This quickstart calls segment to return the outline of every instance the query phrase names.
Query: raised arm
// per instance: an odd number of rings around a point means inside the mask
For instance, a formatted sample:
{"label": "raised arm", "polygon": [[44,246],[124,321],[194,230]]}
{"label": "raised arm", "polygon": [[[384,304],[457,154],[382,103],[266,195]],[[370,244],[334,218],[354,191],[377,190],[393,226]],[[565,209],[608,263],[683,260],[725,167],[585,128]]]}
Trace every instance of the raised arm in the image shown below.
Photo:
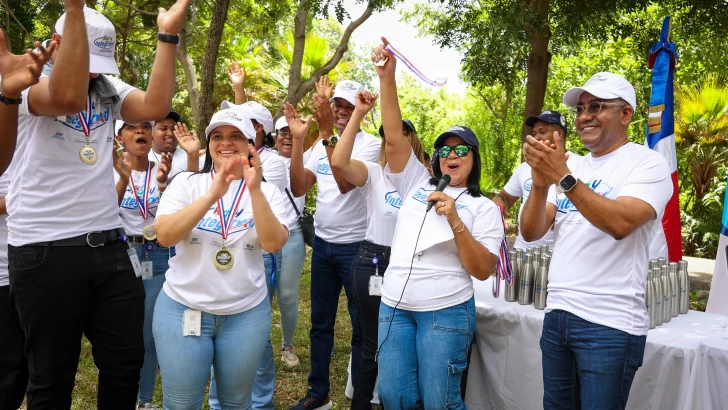
{"label": "raised arm", "polygon": [[402,131],[402,117],[398,100],[395,76],[396,58],[384,48],[388,43],[386,39],[382,38],[384,44],[376,48],[372,57],[380,82],[380,100],[383,126],[386,137],[386,142],[385,146],[389,168],[392,173],[398,173],[403,171],[410,157],[412,149]]}
{"label": "raised arm", "polygon": [[252,157],[252,163],[249,163],[246,157],[241,158],[244,170],[244,175],[251,195],[254,219],[257,225],[266,228],[257,230],[259,241],[263,250],[270,253],[274,253],[280,251],[283,246],[287,241],[289,236],[288,230],[278,219],[274,213],[268,200],[263,193],[261,189],[262,170],[258,166],[261,162],[255,146],[249,145],[249,153]]}
{"label": "raised arm", "polygon": [[247,102],[247,96],[245,90],[245,85],[246,73],[245,68],[241,66],[238,62],[231,62],[227,68],[226,66],[226,72],[231,82],[234,92],[235,104],[239,105]]}
{"label": "raised arm", "polygon": [[182,123],[178,123],[174,125],[173,133],[178,140],[179,146],[187,153],[187,171],[192,172],[197,172],[199,169],[199,154],[201,145],[196,131],[191,133],[186,124]]}
{"label": "raised arm", "polygon": [[366,165],[361,161],[351,159],[355,139],[363,119],[376,103],[377,95],[363,90],[357,94],[357,103],[347,126],[341,136],[330,159],[330,164],[335,175],[338,174],[352,184],[358,187],[364,186],[368,178],[368,170]]}
{"label": "raised arm", "polygon": [[[310,106],[319,128],[319,135],[320,139],[328,140],[333,134],[334,115],[329,99],[317,94],[313,96],[313,106]],[[332,173],[340,193],[345,195],[356,187],[332,168]],[[330,165],[335,147],[328,145],[325,148]]]}
{"label": "raised arm", "polygon": [[292,150],[290,168],[291,190],[295,197],[299,197],[305,195],[313,186],[316,181],[315,175],[303,166],[303,145],[304,139],[310,129],[311,119],[302,120],[292,105],[288,103],[284,103],[284,114],[288,123],[292,136]]}
{"label": "raised arm", "polygon": [[[136,90],[130,93],[124,100],[121,110],[122,117],[126,122],[135,123],[158,120],[165,117],[170,110],[172,98],[175,86],[176,72],[175,61],[176,45],[158,40],[154,63],[146,91]],[[190,0],[177,0],[173,6],[168,10],[160,7],[157,19],[159,33],[176,37],[184,21]]]}

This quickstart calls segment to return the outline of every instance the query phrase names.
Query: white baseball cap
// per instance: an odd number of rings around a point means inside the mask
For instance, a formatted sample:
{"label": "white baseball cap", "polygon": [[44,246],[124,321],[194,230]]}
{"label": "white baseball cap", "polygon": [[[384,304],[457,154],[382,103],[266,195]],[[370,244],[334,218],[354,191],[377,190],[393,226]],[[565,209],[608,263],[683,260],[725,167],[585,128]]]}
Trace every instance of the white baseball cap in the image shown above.
{"label": "white baseball cap", "polygon": [[344,81],[340,82],[336,86],[333,97],[329,100],[333,103],[336,98],[341,98],[347,101],[352,105],[356,105],[356,96],[360,90],[364,90],[364,87],[359,83],[355,81],[349,80]]}
{"label": "white baseball cap", "polygon": [[[125,122],[121,120],[115,120],[115,136],[119,136],[122,128],[125,124],[135,125],[139,125],[137,124],[132,124]],[[155,122],[153,121],[147,121],[147,122],[152,129],[153,129]]]}
{"label": "white baseball cap", "polygon": [[278,131],[285,127],[288,127],[288,123],[286,117],[284,116],[282,116],[276,121],[275,126],[275,130]]}
{"label": "white baseball cap", "polygon": [[245,115],[263,125],[264,131],[267,134],[273,131],[273,117],[270,111],[261,104],[255,101],[251,101],[238,105],[232,103],[228,101],[223,101],[221,104],[221,109],[234,109],[239,111]]}
{"label": "white baseball cap", "polygon": [[636,112],[636,96],[635,91],[631,83],[622,76],[611,72],[599,72],[590,77],[583,87],[577,87],[569,89],[563,96],[563,103],[570,107],[576,106],[582,93],[586,92],[600,99],[615,99],[620,98],[626,101]]}
{"label": "white baseball cap", "polygon": [[222,109],[213,115],[209,124],[205,130],[205,134],[208,139],[211,132],[216,128],[223,125],[230,125],[235,127],[239,130],[250,140],[255,140],[256,132],[252,124],[250,117],[236,109]]}
{"label": "white baseball cap", "polygon": [[[91,8],[84,6],[83,10],[85,19],[90,57],[90,61],[89,72],[96,74],[109,74],[120,75],[119,70],[114,55],[115,51],[116,37],[115,29],[112,23],[101,13]],[[62,36],[66,17],[66,12],[58,20],[55,25],[55,31]]]}

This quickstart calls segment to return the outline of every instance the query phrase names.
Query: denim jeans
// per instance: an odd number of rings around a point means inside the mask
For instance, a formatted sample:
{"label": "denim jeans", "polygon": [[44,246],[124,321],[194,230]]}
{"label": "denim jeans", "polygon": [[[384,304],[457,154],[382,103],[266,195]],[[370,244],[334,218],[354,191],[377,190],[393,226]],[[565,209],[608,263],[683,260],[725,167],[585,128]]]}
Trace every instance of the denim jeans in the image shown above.
{"label": "denim jeans", "polygon": [[[268,409],[271,410],[274,408],[273,401],[273,395],[275,387],[276,376],[272,345],[270,337],[268,337],[263,354],[261,357],[253,386],[252,399],[252,408],[256,410]],[[263,256],[266,275],[266,282],[268,290],[268,299],[270,302],[276,288],[272,286],[274,265],[275,265],[276,278],[280,277],[281,269],[281,252],[274,254],[264,252]],[[209,405],[211,410],[219,410],[221,409],[216,390],[216,380],[213,369],[209,398]]]}
{"label": "denim jeans", "polygon": [[0,286],[0,327],[2,334],[0,338],[0,410],[17,410],[21,405],[24,399],[28,381],[28,364],[24,352],[24,335],[19,323],[17,311],[10,298],[10,286]]}
{"label": "denim jeans", "polygon": [[116,241],[98,247],[80,246],[59,247],[51,246],[9,246],[10,289],[26,339],[25,350],[29,363],[28,410],[70,408],[83,335],[91,342],[94,361],[99,370],[97,404],[98,409],[132,408],[136,405],[139,386],[139,377],[144,357],[143,331],[144,315],[144,290],[141,278],[135,276],[127,251],[128,244]]}
{"label": "denim jeans", "polygon": [[358,380],[362,354],[362,345],[361,328],[358,320],[351,276],[351,266],[362,242],[336,244],[327,242],[315,236],[312,256],[311,269],[311,328],[310,333],[311,367],[308,380],[311,395],[318,398],[324,398],[329,394],[330,386],[329,373],[334,344],[334,330],[339,297],[343,285],[348,301],[348,310],[351,318],[352,332],[351,346],[352,350],[352,380]]}
{"label": "denim jeans", "polygon": [[144,364],[140,373],[140,377],[138,399],[138,403],[151,403],[153,398],[158,367],[158,363],[156,350],[152,332],[153,314],[156,301],[159,293],[165,281],[165,274],[169,266],[168,263],[170,256],[170,248],[163,247],[152,244],[152,249],[148,250],[147,245],[137,244],[133,245],[141,262],[150,261],[153,263],[153,277],[143,281],[145,293],[145,312],[143,333],[144,343]]}
{"label": "denim jeans", "polygon": [[[363,342],[362,361],[358,379],[353,380],[354,391],[351,406],[351,410],[366,409],[371,409],[371,402],[378,372],[378,368],[375,357],[378,346],[378,319],[381,296],[369,296],[369,281],[378,269],[379,275],[383,276],[388,266],[391,248],[365,241],[361,246],[353,262],[352,271],[352,281]],[[373,261],[374,256],[378,258],[378,263],[375,267]]]}
{"label": "denim jeans", "polygon": [[281,317],[282,339],[282,348],[292,347],[295,331],[297,326],[298,312],[299,288],[306,252],[302,228],[291,230],[289,239],[282,249],[281,253],[282,257],[281,270],[277,283],[277,294]]}
{"label": "denim jeans", "polygon": [[379,394],[382,405],[386,409],[466,409],[461,394],[461,377],[467,366],[467,357],[475,326],[475,310],[474,297],[467,301],[451,307],[429,312],[418,312],[395,309],[381,302],[379,317]]}
{"label": "denim jeans", "polygon": [[232,315],[216,315],[202,312],[200,336],[182,336],[183,314],[188,307],[174,301],[161,291],[155,307],[153,330],[161,370],[164,401],[164,408],[170,410],[197,410],[202,408],[206,385],[210,374],[210,369],[213,364],[217,382],[215,391],[223,409],[250,409],[252,388],[256,368],[264,348],[266,339],[271,327],[270,304],[267,299],[248,311]]}
{"label": "denim jeans", "polygon": [[544,390],[544,409],[585,409],[594,410],[621,409],[625,408],[635,373],[642,364],[646,340],[646,336],[637,336],[615,329],[589,322],[571,313],[560,310],[546,312],[540,344],[542,352]]}

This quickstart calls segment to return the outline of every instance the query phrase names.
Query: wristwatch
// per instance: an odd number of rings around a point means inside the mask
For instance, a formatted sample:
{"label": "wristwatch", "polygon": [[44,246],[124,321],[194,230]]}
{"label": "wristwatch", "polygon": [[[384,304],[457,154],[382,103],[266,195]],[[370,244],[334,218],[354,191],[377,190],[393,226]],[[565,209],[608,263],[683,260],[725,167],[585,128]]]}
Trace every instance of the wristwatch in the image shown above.
{"label": "wristwatch", "polygon": [[180,44],[179,43],[180,39],[178,35],[171,35],[160,33],[157,34],[158,41],[164,42],[176,45]]}
{"label": "wristwatch", "polygon": [[561,178],[559,182],[556,186],[557,193],[563,193],[568,192],[574,188],[577,183],[577,179],[571,174],[566,174]]}
{"label": "wristwatch", "polygon": [[11,98],[7,97],[4,95],[0,94],[0,102],[1,102],[7,105],[17,105],[22,104],[22,98]]}
{"label": "wristwatch", "polygon": [[333,136],[328,139],[323,139],[322,141],[322,145],[326,147],[328,146],[335,147],[338,142],[338,137],[334,136]]}

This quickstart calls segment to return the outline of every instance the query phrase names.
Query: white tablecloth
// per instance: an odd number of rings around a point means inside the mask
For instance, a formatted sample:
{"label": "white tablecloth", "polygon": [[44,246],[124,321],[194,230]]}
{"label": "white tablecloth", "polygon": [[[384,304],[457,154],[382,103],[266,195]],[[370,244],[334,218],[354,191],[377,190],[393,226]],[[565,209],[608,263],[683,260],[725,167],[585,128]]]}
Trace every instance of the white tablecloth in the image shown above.
{"label": "white tablecloth", "polygon": [[[693,311],[686,315],[679,315],[669,323],[649,331],[642,367],[638,370],[633,383],[627,409],[692,410],[728,409],[728,333],[725,338],[728,317]],[[542,409],[543,389],[541,355],[539,343],[545,313],[529,306],[506,302],[492,297],[492,278],[484,282],[474,281],[476,305],[475,344],[470,362],[466,401],[469,410],[523,410]]]}

